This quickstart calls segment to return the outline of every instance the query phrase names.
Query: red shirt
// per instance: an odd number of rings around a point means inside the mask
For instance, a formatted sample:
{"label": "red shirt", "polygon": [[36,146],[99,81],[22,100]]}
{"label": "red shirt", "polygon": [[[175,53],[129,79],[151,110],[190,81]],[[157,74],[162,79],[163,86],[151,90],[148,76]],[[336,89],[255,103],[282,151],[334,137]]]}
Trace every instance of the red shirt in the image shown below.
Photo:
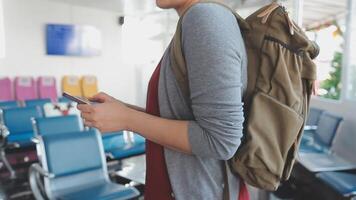
{"label": "red shirt", "polygon": [[[146,172],[145,191],[144,198],[146,200],[174,200],[173,193],[170,182],[165,161],[164,155],[164,151],[163,146],[148,140],[146,140]],[[160,62],[153,73],[149,82],[147,95],[146,112],[153,115],[160,116],[159,108],[158,91],[159,78],[161,66],[161,62]],[[245,184],[241,179],[240,181],[239,200],[249,200],[249,195]]]}

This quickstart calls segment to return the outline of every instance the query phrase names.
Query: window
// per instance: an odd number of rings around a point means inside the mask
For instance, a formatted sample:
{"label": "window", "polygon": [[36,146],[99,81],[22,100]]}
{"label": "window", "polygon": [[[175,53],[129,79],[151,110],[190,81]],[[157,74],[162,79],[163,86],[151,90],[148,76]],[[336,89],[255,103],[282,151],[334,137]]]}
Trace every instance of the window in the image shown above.
{"label": "window", "polygon": [[2,0],[0,0],[0,58],[4,58],[5,56],[5,37],[4,33],[5,34],[4,28],[3,11],[3,5]]}
{"label": "window", "polygon": [[349,0],[352,5],[348,6],[349,8],[349,13],[350,15],[348,19],[350,20],[348,23],[349,35],[349,39],[348,46],[349,44],[348,58],[347,62],[348,64],[350,73],[348,78],[349,82],[347,85],[348,87],[348,97],[351,99],[356,100],[356,1],[354,0]]}
{"label": "window", "polygon": [[330,0],[321,1],[315,0],[310,0],[306,1],[293,1],[294,5],[293,6],[295,13],[293,12],[294,19],[302,22],[302,25],[310,39],[316,41],[320,48],[320,52],[318,56],[315,60],[317,67],[317,96],[330,99],[339,100],[342,93],[342,79],[344,46],[345,24],[345,18],[347,11],[346,7],[347,5],[347,0],[334,1]]}
{"label": "window", "polygon": [[321,97],[337,100],[341,97],[341,89],[342,84],[341,80],[342,76],[341,72],[342,70],[343,53],[344,37],[344,32],[341,27],[343,26],[343,20],[335,20],[309,30],[308,33],[310,39],[314,39],[320,47],[320,52],[319,56],[315,60],[317,67],[318,71],[317,78],[318,78],[317,83],[318,88],[317,95]]}

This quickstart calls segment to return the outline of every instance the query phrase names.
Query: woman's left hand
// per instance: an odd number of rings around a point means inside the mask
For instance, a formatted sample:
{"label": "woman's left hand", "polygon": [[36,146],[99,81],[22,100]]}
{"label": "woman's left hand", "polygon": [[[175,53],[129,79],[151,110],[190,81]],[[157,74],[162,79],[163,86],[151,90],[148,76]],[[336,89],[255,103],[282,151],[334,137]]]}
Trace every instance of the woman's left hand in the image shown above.
{"label": "woman's left hand", "polygon": [[80,104],[76,107],[81,111],[81,117],[83,118],[85,126],[93,127],[97,128],[100,132],[110,132],[124,130],[128,130],[128,116],[131,110],[131,109],[122,102],[104,93],[100,93],[91,98],[91,99],[99,101],[100,103],[90,105],[86,104]]}

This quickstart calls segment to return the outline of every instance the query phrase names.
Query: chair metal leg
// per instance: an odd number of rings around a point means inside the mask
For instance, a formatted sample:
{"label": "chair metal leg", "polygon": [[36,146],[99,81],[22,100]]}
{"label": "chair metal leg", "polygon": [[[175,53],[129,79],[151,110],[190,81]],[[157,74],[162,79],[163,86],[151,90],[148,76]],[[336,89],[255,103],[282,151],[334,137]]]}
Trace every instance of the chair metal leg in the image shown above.
{"label": "chair metal leg", "polygon": [[5,152],[3,148],[1,148],[0,151],[0,161],[2,161],[5,166],[10,173],[10,179],[14,179],[16,178],[16,174],[14,170],[9,163],[6,157]]}

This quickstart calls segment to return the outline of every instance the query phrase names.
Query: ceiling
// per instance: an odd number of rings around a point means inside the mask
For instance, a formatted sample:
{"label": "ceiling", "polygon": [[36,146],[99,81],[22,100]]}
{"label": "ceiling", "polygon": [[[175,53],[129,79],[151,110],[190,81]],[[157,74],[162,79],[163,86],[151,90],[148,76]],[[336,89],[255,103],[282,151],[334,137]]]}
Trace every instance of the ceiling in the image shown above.
{"label": "ceiling", "polygon": [[[108,10],[114,12],[124,15],[142,15],[150,13],[160,12],[161,10],[155,6],[155,0],[49,0],[52,1],[58,1],[74,5],[89,7],[100,9]],[[345,15],[346,11],[347,0],[304,0],[303,13],[303,27],[310,28],[334,19],[343,17]],[[270,2],[272,0],[222,0],[227,4],[233,8],[239,10],[239,12],[242,12],[242,16],[246,15],[257,9],[259,7]],[[287,7],[292,7],[294,0],[279,0],[288,6]],[[292,11],[292,8],[288,9]]]}
{"label": "ceiling", "polygon": [[346,7],[347,9],[347,0],[304,0],[303,19],[303,25],[308,29],[318,26],[324,23],[332,21],[335,19],[341,19],[345,16],[347,12]]}

